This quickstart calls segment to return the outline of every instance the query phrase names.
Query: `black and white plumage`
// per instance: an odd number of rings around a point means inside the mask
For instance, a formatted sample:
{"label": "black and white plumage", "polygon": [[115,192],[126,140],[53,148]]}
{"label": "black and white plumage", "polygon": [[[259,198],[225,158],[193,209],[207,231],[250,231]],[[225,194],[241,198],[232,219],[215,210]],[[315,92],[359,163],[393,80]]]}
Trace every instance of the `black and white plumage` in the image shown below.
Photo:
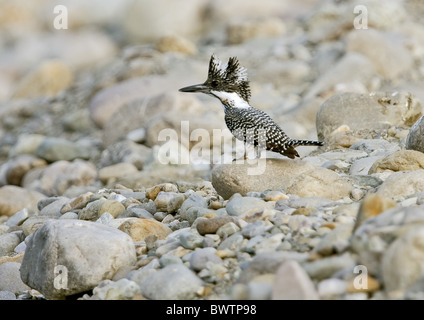
{"label": "black and white plumage", "polygon": [[250,94],[250,88],[246,69],[240,66],[236,57],[230,58],[227,64],[223,65],[221,61],[212,54],[209,64],[208,79],[202,84],[181,88],[180,91],[185,92],[201,92],[218,98],[221,102],[224,108],[226,125],[233,135],[239,140],[243,141],[248,144],[271,151],[279,153],[293,159],[300,156],[295,149],[298,146],[322,146],[323,142],[308,140],[300,140],[290,139],[277,123],[274,122],[270,116],[263,111],[253,107],[249,104]]}

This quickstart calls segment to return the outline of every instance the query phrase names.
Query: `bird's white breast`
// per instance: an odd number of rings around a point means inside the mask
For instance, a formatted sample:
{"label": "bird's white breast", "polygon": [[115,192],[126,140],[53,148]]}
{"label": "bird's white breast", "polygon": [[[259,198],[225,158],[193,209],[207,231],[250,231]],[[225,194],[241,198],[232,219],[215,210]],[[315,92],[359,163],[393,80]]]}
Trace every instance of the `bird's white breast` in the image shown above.
{"label": "bird's white breast", "polygon": [[232,107],[245,109],[250,107],[250,105],[242,98],[235,92],[216,91],[212,90],[211,92],[214,96],[218,97],[223,104],[231,105]]}

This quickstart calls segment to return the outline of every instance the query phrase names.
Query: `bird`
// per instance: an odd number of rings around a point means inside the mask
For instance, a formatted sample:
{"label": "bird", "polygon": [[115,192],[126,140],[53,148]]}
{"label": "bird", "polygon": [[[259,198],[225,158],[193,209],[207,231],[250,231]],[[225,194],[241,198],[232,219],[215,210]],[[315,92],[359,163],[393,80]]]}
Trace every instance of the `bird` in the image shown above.
{"label": "bird", "polygon": [[214,97],[220,100],[224,109],[226,125],[234,137],[248,145],[253,145],[255,148],[268,150],[286,156],[291,159],[295,159],[299,155],[295,148],[299,146],[323,146],[323,142],[319,141],[291,139],[283,130],[268,114],[261,110],[250,105],[249,101],[251,96],[250,86],[247,73],[247,69],[241,66],[237,57],[230,57],[225,65],[212,53],[209,63],[208,75],[207,80],[203,83],[184,87],[178,90],[181,92],[203,93]]}

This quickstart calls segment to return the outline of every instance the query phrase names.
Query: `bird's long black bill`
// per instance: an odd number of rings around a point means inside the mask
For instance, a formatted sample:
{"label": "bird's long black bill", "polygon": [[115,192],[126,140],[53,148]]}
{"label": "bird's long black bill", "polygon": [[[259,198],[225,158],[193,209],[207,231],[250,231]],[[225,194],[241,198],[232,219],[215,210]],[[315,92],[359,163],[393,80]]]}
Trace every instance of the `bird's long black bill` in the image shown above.
{"label": "bird's long black bill", "polygon": [[207,92],[207,87],[203,84],[196,84],[198,85],[193,85],[181,88],[181,89],[178,90],[181,92]]}

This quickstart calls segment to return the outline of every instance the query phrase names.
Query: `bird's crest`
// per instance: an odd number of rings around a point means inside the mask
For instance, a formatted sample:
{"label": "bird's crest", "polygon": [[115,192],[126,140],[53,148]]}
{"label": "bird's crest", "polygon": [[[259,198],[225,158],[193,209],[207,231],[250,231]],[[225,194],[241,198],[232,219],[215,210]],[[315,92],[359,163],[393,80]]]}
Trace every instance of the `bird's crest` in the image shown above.
{"label": "bird's crest", "polygon": [[214,55],[212,55],[209,64],[208,79],[207,81],[211,87],[216,87],[216,90],[226,91],[233,92],[237,92],[242,98],[248,102],[250,98],[250,88],[247,73],[247,71],[244,67],[240,66],[237,57],[231,57],[225,65]]}

